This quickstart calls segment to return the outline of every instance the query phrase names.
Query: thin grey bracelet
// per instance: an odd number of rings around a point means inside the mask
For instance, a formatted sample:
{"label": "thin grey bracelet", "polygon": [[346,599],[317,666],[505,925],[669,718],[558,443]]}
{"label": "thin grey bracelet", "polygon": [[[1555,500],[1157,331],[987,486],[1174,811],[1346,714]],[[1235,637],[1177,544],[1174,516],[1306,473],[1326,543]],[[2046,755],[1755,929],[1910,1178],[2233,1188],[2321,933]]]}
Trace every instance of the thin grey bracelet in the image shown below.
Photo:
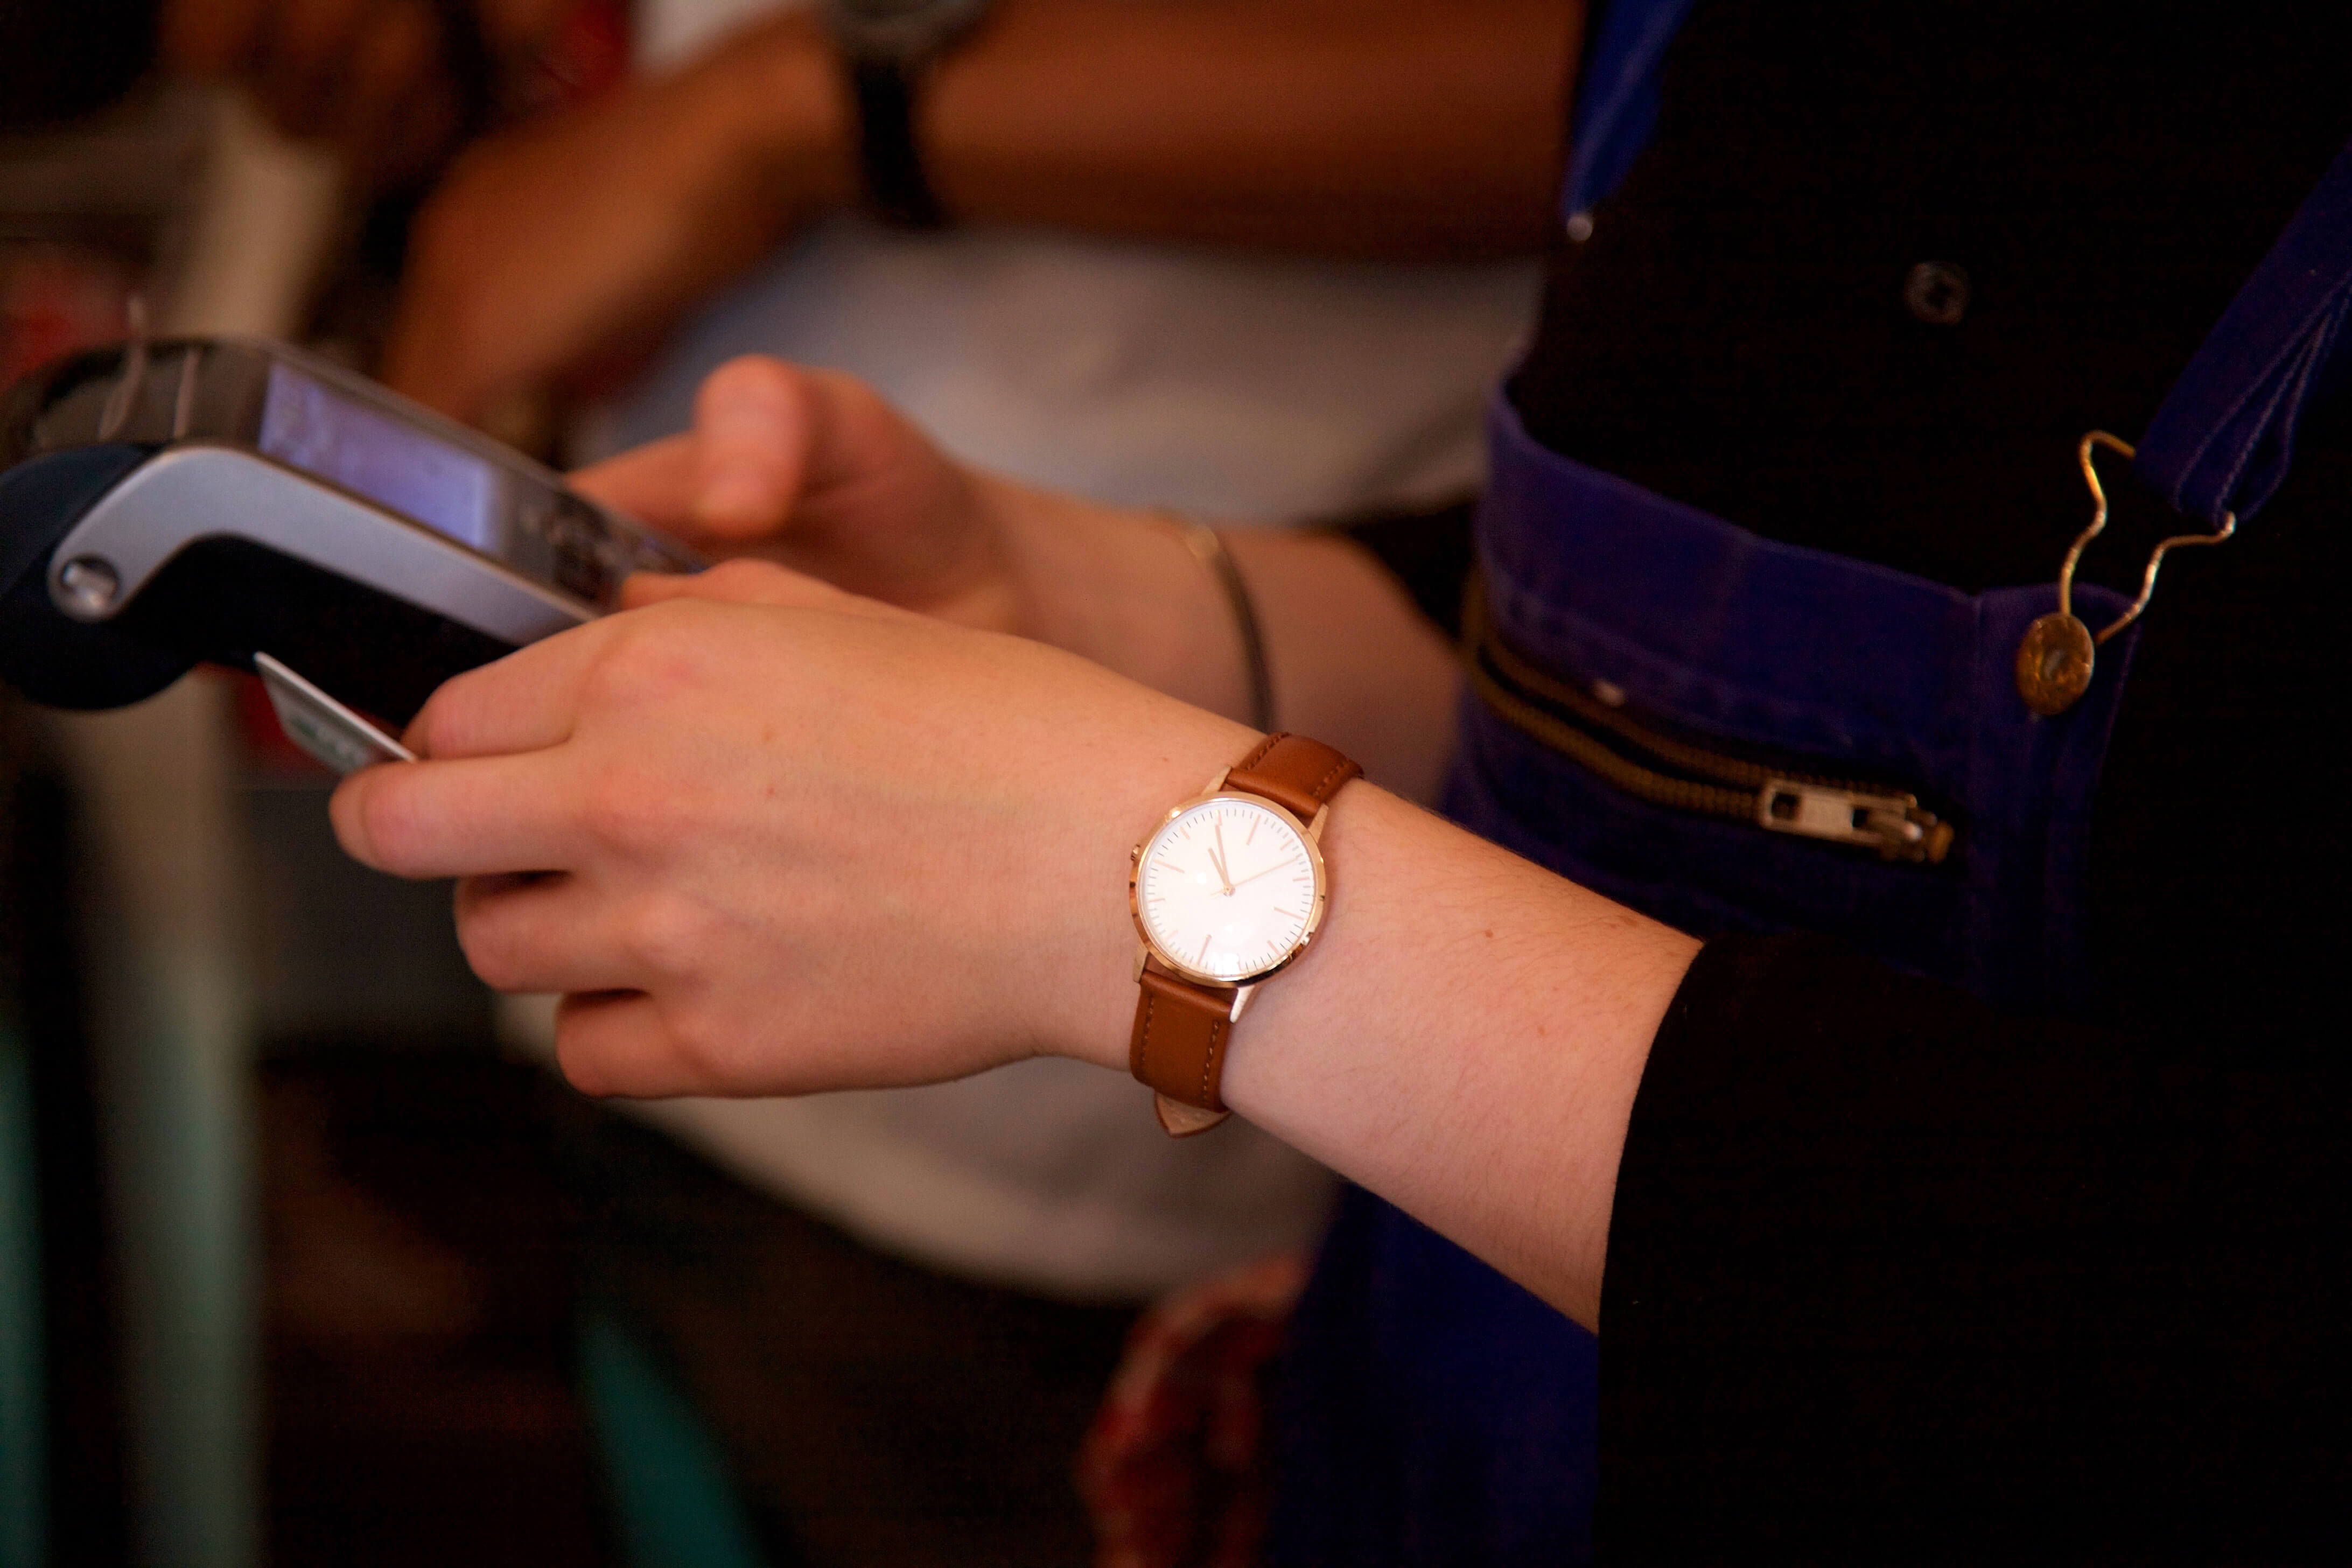
{"label": "thin grey bracelet", "polygon": [[1271,676],[1258,618],[1244,580],[1222,538],[1214,530],[1192,521],[1178,519],[1178,525],[1188,550],[1216,579],[1229,602],[1242,643],[1250,691],[1250,723],[1260,732],[1272,732],[1275,727],[1275,707]]}

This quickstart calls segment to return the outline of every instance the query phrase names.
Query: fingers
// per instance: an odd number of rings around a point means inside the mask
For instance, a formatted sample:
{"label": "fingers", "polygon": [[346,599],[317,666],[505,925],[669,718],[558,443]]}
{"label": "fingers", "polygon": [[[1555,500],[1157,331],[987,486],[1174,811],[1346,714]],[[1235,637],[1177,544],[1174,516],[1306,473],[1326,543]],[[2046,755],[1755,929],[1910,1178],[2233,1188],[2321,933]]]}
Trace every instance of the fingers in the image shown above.
{"label": "fingers", "polygon": [[677,1060],[667,1023],[657,1003],[641,992],[621,992],[566,994],[557,1012],[557,1057],[564,1077],[583,1094],[652,1098],[690,1091],[677,1070],[665,1065]]}
{"label": "fingers", "polygon": [[438,70],[440,37],[435,13],[421,5],[404,4],[379,10],[352,50],[344,89],[340,94],[334,133],[347,144],[357,145],[373,138],[391,122],[395,113]]}
{"label": "fingers", "polygon": [[437,26],[419,0],[279,0],[261,35],[259,58],[247,79],[283,130],[297,136],[328,136],[341,132],[352,100],[350,90],[352,73],[368,37],[392,11],[413,10],[437,34]]}
{"label": "fingers", "polygon": [[576,473],[570,481],[582,491],[694,543],[724,548],[766,538],[784,529],[803,486],[814,389],[805,372],[765,356],[742,356],[712,372],[697,393],[695,430],[649,444]]}
{"label": "fingers", "polygon": [[244,65],[257,50],[261,22],[268,9],[268,0],[169,0],[160,19],[159,40],[164,61],[174,68],[200,78],[226,74]]}
{"label": "fingers", "polygon": [[845,591],[816,578],[765,562],[738,559],[690,576],[645,573],[635,574],[624,584],[620,604],[625,610],[639,610],[674,600],[692,600],[785,609],[820,609],[872,619],[903,619],[912,614],[894,605]]}
{"label": "fingers", "polygon": [[375,19],[373,14],[390,5],[396,6],[407,0],[292,0],[279,5],[263,38],[269,73],[289,89],[322,87],[342,77],[354,46]]}
{"label": "fingers", "polygon": [[581,471],[572,481],[583,491],[700,547],[726,555],[755,549],[883,598],[902,599],[908,584],[953,570],[961,550],[935,548],[972,503],[961,473],[885,400],[855,377],[745,355],[712,372],[698,393],[695,428]]}
{"label": "fingers", "polygon": [[379,173],[398,167],[421,145],[437,145],[444,132],[433,123],[444,117],[435,93],[446,89],[442,69],[443,17],[432,0],[170,0],[159,21],[161,55],[171,68],[200,78],[238,77],[280,128],[295,135],[321,135],[334,140],[356,170]]}
{"label": "fingers", "polygon": [[608,655],[610,643],[625,629],[618,620],[608,616],[528,646],[501,659],[455,677],[436,690],[410,725],[404,740],[417,754],[441,760],[531,752],[559,745],[572,736],[584,681],[598,661]]}
{"label": "fingers", "polygon": [[351,858],[389,874],[416,879],[493,873],[528,873],[568,868],[580,863],[583,828],[559,763],[546,752],[522,756],[390,763],[362,770],[343,780],[331,799],[331,816],[338,839]]}
{"label": "fingers", "polygon": [[803,374],[778,360],[745,355],[713,371],[698,391],[694,431],[656,441],[577,472],[570,479],[581,491],[697,545],[723,548],[769,538],[784,529],[801,492],[807,454],[811,387]]}
{"label": "fingers", "polygon": [[656,440],[569,475],[566,481],[576,490],[664,531],[684,535],[694,524],[697,437],[689,432]]}
{"label": "fingers", "polygon": [[578,0],[476,0],[475,10],[486,41],[501,53],[511,54],[547,44]]}
{"label": "fingers", "polygon": [[645,573],[635,574],[625,583],[621,601],[625,609],[635,609],[675,599],[698,599],[736,604],[787,607],[845,607],[850,596],[821,581],[769,563],[738,559],[690,576]]}
{"label": "fingers", "polygon": [[512,993],[588,992],[649,988],[656,981],[630,945],[611,930],[611,914],[583,879],[569,875],[468,877],[459,880],[454,900],[458,936],[467,960],[478,977],[496,990]]}

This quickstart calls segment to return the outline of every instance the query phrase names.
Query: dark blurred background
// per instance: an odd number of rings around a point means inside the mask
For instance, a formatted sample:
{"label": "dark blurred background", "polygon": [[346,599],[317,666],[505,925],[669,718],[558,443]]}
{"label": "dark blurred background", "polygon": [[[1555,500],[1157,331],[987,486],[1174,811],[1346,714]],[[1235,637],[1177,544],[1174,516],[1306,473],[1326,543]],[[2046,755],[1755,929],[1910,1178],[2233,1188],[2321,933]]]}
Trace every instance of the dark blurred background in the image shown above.
{"label": "dark blurred background", "polygon": [[156,0],[88,0],[72,5],[41,5],[33,0],[13,0],[0,14],[0,131],[38,130],[68,121],[108,107],[123,95],[152,64],[155,52]]}

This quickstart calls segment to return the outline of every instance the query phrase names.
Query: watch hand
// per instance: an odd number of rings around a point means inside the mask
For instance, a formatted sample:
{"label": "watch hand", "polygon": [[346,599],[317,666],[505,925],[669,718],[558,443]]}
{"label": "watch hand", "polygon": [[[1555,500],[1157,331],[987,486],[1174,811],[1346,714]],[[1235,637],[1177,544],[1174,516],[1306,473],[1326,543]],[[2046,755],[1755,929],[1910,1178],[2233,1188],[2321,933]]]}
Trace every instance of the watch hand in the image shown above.
{"label": "watch hand", "polygon": [[1226,895],[1232,895],[1234,886],[1226,868],[1222,837],[1222,823],[1215,824],[1216,848],[1211,852],[1213,862],[1223,884],[1222,892]]}
{"label": "watch hand", "polygon": [[1295,863],[1291,861],[1285,861],[1266,868],[1232,883],[1231,888],[1237,888],[1257,879]]}

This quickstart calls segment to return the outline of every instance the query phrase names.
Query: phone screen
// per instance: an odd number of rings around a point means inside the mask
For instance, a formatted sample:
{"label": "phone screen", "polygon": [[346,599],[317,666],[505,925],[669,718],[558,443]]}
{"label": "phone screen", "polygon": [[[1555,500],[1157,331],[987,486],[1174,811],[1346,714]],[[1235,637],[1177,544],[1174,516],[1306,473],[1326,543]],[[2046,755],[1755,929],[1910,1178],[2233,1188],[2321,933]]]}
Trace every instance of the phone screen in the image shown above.
{"label": "phone screen", "polygon": [[258,443],[264,454],[318,476],[484,552],[497,554],[499,475],[491,464],[472,452],[342,394],[279,362],[270,366]]}

